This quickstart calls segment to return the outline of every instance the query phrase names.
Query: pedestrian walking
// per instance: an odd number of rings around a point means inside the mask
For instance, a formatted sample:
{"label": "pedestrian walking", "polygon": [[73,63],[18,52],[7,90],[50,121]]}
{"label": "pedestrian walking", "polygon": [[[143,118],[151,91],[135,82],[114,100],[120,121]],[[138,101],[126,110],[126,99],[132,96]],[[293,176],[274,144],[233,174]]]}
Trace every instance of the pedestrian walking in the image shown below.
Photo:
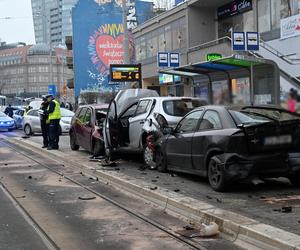
{"label": "pedestrian walking", "polygon": [[49,122],[50,122],[48,118],[47,112],[49,104],[47,99],[45,95],[43,98],[43,101],[40,107],[40,113],[39,111],[40,117],[40,121],[42,133],[43,139],[43,144],[42,148],[47,148],[49,144]]}
{"label": "pedestrian walking", "polygon": [[48,95],[47,98],[49,104],[47,109],[45,113],[48,115],[49,125],[49,143],[47,149],[50,150],[55,150],[59,149],[59,145],[60,127],[61,111],[59,102],[57,102],[53,96],[54,95]]}
{"label": "pedestrian walking", "polygon": [[5,114],[12,118],[13,118],[13,107],[12,109],[11,104],[9,104],[8,108],[7,106],[4,112]]}

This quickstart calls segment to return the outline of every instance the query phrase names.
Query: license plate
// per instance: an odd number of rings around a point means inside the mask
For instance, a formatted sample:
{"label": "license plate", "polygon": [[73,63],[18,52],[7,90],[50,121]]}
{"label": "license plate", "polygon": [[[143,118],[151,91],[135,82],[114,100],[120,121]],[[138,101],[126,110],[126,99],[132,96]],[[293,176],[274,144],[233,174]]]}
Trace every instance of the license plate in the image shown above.
{"label": "license plate", "polygon": [[277,136],[267,137],[265,138],[264,143],[266,145],[272,145],[287,144],[291,144],[292,142],[292,136],[290,135],[280,135],[282,136]]}

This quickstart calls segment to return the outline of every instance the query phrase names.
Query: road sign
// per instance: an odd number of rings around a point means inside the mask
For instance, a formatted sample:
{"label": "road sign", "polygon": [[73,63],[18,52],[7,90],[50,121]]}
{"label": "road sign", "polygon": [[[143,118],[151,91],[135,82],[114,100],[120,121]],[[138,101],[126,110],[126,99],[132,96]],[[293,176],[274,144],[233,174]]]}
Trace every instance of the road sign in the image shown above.
{"label": "road sign", "polygon": [[141,82],[141,65],[139,64],[111,64],[110,67],[110,81],[113,82]]}
{"label": "road sign", "polygon": [[179,67],[180,65],[180,57],[179,53],[169,53],[169,59],[170,67]]}
{"label": "road sign", "polygon": [[220,59],[222,58],[222,55],[218,53],[210,53],[206,55],[206,61],[210,61]]}
{"label": "road sign", "polygon": [[158,62],[158,67],[168,67],[169,65],[169,53],[165,52],[158,52],[157,60]]}
{"label": "road sign", "polygon": [[246,48],[245,43],[245,33],[243,32],[232,32],[232,50],[241,51],[245,51]]}
{"label": "road sign", "polygon": [[257,32],[246,32],[246,38],[247,50],[250,51],[258,51],[259,49],[259,33]]}
{"label": "road sign", "polygon": [[50,85],[48,85],[48,94],[55,96],[56,96],[57,92],[56,87],[56,85],[52,84]]}

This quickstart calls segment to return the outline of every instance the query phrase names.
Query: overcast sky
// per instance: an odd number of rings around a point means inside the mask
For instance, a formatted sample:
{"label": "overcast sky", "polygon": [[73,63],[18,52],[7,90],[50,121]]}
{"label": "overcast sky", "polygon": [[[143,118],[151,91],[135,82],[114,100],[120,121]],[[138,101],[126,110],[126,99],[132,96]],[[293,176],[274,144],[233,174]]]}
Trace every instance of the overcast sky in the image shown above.
{"label": "overcast sky", "polygon": [[[5,41],[8,43],[21,42],[25,42],[28,44],[35,44],[33,25],[31,6],[31,0],[0,0],[0,37],[1,41]],[[2,19],[6,17],[11,17],[14,19]]]}

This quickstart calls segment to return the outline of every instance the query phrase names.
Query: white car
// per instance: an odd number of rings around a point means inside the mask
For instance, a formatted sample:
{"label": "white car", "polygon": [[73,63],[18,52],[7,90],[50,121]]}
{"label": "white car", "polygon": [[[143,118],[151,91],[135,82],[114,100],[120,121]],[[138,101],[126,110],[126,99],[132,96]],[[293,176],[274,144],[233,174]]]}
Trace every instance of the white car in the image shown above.
{"label": "white car", "polygon": [[[32,109],[24,116],[23,123],[23,130],[26,135],[31,135],[35,133],[41,133],[40,118],[40,116],[38,112],[38,109]],[[74,116],[74,112],[68,110],[61,107],[60,133],[65,133],[69,132],[71,124],[72,117]]]}
{"label": "white car", "polygon": [[129,89],[120,91],[111,104],[110,104],[104,126],[104,142],[107,156],[111,156],[116,150],[144,151],[144,159],[150,157],[145,155],[146,143],[147,137],[158,128],[153,126],[156,120],[155,115],[160,114],[165,119],[169,126],[173,127],[190,111],[197,107],[204,105],[204,104],[200,99],[189,97],[159,97],[149,90],[139,90],[139,93]]}

